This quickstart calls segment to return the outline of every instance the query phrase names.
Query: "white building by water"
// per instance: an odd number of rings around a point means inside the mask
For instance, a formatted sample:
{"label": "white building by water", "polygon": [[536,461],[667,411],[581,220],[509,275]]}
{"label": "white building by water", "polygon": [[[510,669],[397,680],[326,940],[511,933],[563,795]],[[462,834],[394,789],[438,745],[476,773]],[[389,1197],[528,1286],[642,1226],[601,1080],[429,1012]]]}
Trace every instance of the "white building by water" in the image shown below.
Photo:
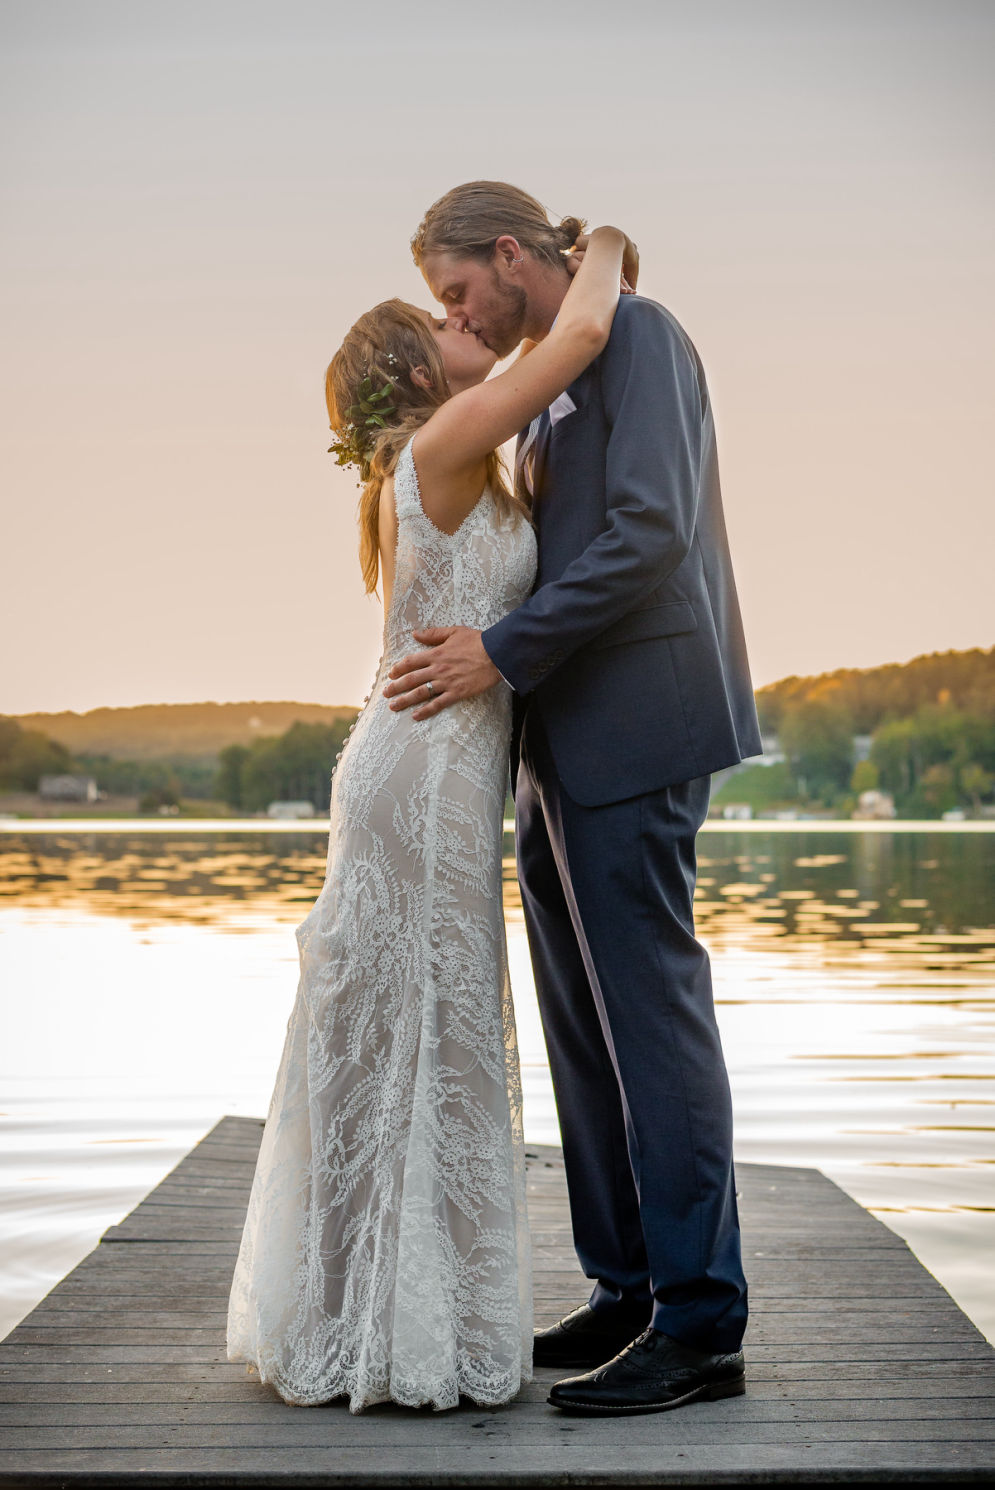
{"label": "white building by water", "polygon": [[316,815],[314,805],[309,801],[274,801],[269,804],[267,810],[267,817],[278,819],[295,819],[312,818]]}
{"label": "white building by water", "polygon": [[40,776],[36,793],[41,799],[51,801],[94,802],[98,800],[98,788],[96,779],[90,776],[71,774],[51,774]]}

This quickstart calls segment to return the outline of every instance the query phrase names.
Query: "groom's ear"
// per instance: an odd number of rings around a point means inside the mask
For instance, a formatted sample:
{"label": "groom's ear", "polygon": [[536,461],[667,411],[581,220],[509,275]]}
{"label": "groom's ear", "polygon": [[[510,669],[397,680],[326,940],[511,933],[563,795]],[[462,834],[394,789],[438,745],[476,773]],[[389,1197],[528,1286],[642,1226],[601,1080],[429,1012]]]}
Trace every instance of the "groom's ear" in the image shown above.
{"label": "groom's ear", "polygon": [[513,273],[520,267],[524,259],[524,254],[516,238],[506,234],[498,237],[494,246],[495,264]]}

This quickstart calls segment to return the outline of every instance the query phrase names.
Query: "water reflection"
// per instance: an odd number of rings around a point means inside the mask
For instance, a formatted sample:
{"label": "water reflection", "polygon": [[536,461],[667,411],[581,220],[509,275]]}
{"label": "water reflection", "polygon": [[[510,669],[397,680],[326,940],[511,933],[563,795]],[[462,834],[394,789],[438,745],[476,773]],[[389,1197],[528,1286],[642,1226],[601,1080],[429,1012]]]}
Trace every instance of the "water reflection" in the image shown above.
{"label": "water reflection", "polygon": [[[9,1157],[0,1183],[13,1293],[0,1334],[225,1111],[264,1112],[296,983],[296,948],[292,933],[322,888],[327,833],[316,828],[193,829],[158,825],[110,832],[92,827],[0,832],[0,972],[7,994],[2,1058]],[[697,924],[712,953],[720,1022],[733,1082],[741,1159],[819,1166],[906,1236],[977,1321],[995,1335],[995,1309],[985,1274],[995,1235],[991,1107],[995,1104],[995,929],[992,916],[995,833],[768,831],[756,827],[709,830],[700,840]],[[556,1123],[528,962],[510,835],[505,844],[505,899],[531,1138],[556,1139]]]}
{"label": "water reflection", "polygon": [[[702,836],[696,909],[700,931],[714,949],[748,931],[752,941],[786,938],[830,953],[829,942],[924,959],[926,971],[942,971],[943,964],[995,966],[995,933],[991,924],[995,834],[745,833],[731,829]],[[15,901],[22,906],[71,907],[151,922],[174,918],[205,924],[223,922],[231,902],[250,902],[264,912],[292,918],[319,893],[325,871],[325,836],[323,830],[255,831],[105,833],[86,830],[0,834],[0,908]],[[514,871],[513,838],[507,833],[504,862],[506,911],[513,920],[521,913]]]}
{"label": "water reflection", "polygon": [[301,919],[321,888],[325,867],[325,841],[313,832],[283,833],[253,832],[197,834],[109,834],[72,832],[0,836],[0,908],[16,903],[21,908],[71,909],[130,919],[137,926],[171,921],[236,930],[241,922],[240,907],[250,903],[262,916],[290,922]]}

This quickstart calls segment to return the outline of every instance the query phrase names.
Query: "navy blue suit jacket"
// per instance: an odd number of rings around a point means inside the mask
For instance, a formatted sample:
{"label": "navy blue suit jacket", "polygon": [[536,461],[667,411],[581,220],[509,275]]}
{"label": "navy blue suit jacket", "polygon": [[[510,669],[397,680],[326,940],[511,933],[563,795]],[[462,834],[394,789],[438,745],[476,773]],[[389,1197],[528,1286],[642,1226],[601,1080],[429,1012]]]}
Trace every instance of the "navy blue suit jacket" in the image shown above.
{"label": "navy blue suit jacket", "polygon": [[708,774],[762,751],[722,508],[712,412],[701,360],[686,333],[667,309],[641,296],[621,297],[607,348],[567,390],[577,408],[550,426],[544,418],[535,460],[533,517],[537,527],[539,558],[536,587],[530,599],[482,634],[486,652],[517,693],[539,710],[559,777],[572,799],[585,806],[601,805]]}

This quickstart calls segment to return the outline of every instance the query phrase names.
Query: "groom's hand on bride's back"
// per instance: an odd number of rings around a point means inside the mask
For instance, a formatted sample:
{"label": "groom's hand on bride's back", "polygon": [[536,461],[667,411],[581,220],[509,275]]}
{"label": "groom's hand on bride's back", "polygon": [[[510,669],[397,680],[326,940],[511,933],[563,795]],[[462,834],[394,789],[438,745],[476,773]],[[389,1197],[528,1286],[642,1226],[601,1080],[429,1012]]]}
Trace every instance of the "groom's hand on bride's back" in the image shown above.
{"label": "groom's hand on bride's back", "polygon": [[483,647],[480,630],[458,626],[413,631],[414,640],[430,650],[408,654],[390,669],[388,682],[383,691],[394,712],[416,707],[413,719],[420,720],[428,718],[460,700],[476,696],[493,686],[502,678]]}
{"label": "groom's hand on bride's back", "polygon": [[[621,293],[635,293],[639,272],[639,257],[638,248],[626,234],[623,255]],[[569,251],[565,261],[568,272],[572,275],[576,273],[582,262],[591,236],[586,233],[579,236]]]}

